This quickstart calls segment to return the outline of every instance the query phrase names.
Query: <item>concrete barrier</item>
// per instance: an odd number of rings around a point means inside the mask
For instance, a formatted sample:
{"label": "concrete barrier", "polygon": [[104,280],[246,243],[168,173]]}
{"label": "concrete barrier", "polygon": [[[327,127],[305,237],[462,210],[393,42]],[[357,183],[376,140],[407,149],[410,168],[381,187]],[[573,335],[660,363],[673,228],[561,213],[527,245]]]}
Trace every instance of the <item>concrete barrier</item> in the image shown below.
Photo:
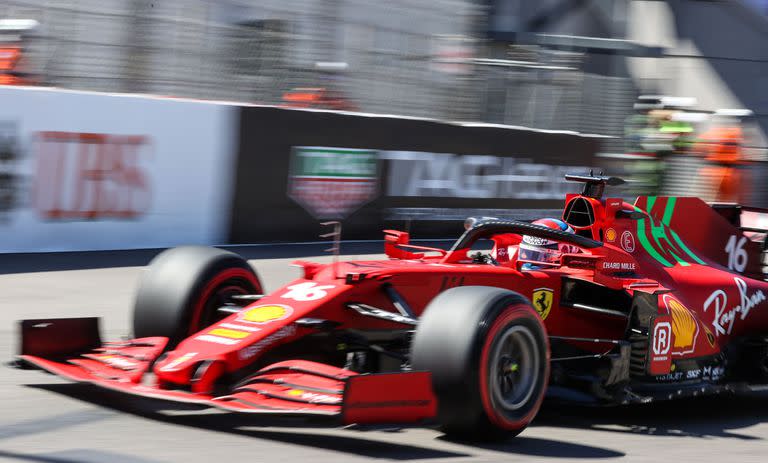
{"label": "concrete barrier", "polygon": [[127,95],[114,95],[35,88],[0,87],[0,163],[2,167],[0,211],[0,252],[121,249],[162,247],[188,243],[220,243],[226,240],[233,173],[237,107],[231,105]]}

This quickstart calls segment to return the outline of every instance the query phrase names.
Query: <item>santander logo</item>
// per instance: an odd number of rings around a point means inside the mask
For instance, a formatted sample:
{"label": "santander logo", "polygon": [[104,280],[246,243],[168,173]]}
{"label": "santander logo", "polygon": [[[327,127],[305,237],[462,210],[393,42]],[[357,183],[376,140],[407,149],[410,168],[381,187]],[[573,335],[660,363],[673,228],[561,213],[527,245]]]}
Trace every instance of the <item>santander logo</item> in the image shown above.
{"label": "santander logo", "polygon": [[719,289],[713,292],[706,300],[703,307],[705,313],[712,306],[715,312],[712,324],[717,336],[731,333],[738,316],[742,321],[746,319],[752,309],[764,301],[766,301],[766,296],[762,290],[757,290],[749,294],[747,283],[742,278],[734,277],[734,280],[739,293],[739,303],[732,307],[728,308],[728,297],[725,291]]}

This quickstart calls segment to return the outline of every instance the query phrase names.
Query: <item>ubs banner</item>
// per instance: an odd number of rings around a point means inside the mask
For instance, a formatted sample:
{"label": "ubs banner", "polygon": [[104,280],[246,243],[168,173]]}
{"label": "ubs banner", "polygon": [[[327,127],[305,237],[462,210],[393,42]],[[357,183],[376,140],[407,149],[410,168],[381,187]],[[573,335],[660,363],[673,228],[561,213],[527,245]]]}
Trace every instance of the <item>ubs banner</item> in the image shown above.
{"label": "ubs banner", "polygon": [[[417,237],[453,237],[461,233],[463,219],[470,215],[535,218],[561,208],[565,193],[577,191],[578,185],[565,183],[563,177],[566,172],[586,172],[593,164],[600,139],[571,133],[543,131],[489,125],[469,124],[464,125],[425,120],[261,107],[241,108],[240,138],[229,242],[242,243],[269,241],[314,241],[322,231],[317,219],[344,219],[343,239],[379,239],[383,228],[407,228]],[[357,156],[355,162],[347,162],[352,155]]]}
{"label": "ubs banner", "polygon": [[162,247],[189,243],[218,244],[226,240],[236,133],[234,119],[238,113],[235,107],[188,101],[27,88],[0,88],[0,190],[0,252],[29,252],[59,250],[88,250]]}

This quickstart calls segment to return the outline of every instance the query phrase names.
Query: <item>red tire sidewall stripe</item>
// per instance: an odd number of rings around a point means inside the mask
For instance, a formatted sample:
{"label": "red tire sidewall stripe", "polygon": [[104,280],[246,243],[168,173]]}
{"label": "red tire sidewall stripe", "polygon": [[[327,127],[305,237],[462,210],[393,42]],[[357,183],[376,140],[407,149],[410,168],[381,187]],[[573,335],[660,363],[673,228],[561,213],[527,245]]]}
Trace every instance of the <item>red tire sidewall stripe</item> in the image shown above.
{"label": "red tire sidewall stripe", "polygon": [[[507,307],[493,323],[486,336],[481,355],[479,372],[480,376],[480,393],[484,410],[492,423],[501,428],[508,430],[517,430],[524,427],[533,420],[543,401],[549,377],[550,361],[550,354],[548,344],[546,348],[543,382],[541,392],[534,405],[524,417],[516,421],[511,421],[496,411],[490,396],[488,380],[488,362],[492,347],[498,333],[512,321],[525,318],[539,317],[531,308],[523,304],[516,304]],[[546,331],[542,323],[537,320],[541,325],[546,345]]]}
{"label": "red tire sidewall stripe", "polygon": [[261,290],[259,282],[252,273],[245,269],[239,268],[232,268],[223,270],[208,281],[201,291],[200,295],[194,303],[193,309],[188,331],[190,335],[204,328],[198,326],[206,302],[216,288],[229,279],[243,279],[251,283],[256,290]]}

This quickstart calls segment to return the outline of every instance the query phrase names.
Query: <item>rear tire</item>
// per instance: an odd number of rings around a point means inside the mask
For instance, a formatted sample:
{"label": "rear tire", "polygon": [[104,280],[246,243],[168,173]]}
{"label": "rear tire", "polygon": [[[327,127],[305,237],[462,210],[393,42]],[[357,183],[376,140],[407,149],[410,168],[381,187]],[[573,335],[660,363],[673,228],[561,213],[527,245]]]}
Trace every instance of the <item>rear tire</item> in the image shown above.
{"label": "rear tire", "polygon": [[163,336],[169,338],[168,346],[172,348],[182,340],[224,317],[216,310],[229,301],[229,296],[236,294],[263,294],[262,286],[255,272],[243,258],[236,254],[216,248],[199,246],[183,246],[164,251],[152,260],[141,278],[135,301],[133,327],[135,337]]}
{"label": "rear tire", "polygon": [[438,419],[442,431],[454,438],[480,440],[507,438],[519,434],[534,418],[542,403],[549,375],[549,349],[545,329],[539,316],[524,297],[511,291],[491,287],[470,286],[454,288],[443,292],[430,302],[420,320],[412,346],[412,365],[414,370],[426,370],[431,372],[433,389],[438,401]]}

